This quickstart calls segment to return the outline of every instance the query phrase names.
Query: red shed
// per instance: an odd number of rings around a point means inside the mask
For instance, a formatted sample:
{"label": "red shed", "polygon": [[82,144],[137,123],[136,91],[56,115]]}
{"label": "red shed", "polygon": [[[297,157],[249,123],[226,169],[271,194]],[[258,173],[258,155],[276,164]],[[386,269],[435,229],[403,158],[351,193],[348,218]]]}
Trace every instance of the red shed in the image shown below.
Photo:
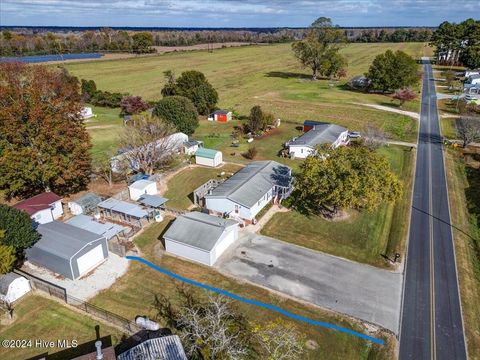
{"label": "red shed", "polygon": [[227,122],[231,120],[232,120],[232,113],[231,111],[223,110],[216,110],[216,111],[209,115],[208,118],[209,121]]}

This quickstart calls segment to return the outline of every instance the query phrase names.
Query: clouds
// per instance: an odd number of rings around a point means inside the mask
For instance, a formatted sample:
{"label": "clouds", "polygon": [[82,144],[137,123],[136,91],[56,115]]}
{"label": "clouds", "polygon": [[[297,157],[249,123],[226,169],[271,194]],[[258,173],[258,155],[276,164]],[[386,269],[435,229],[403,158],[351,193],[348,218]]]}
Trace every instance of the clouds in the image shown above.
{"label": "clouds", "polygon": [[479,0],[299,0],[123,0],[0,0],[0,23],[6,25],[55,25],[78,26],[148,26],[233,27],[308,26],[317,16],[327,16],[332,18],[334,22],[342,26],[425,25],[436,26],[443,20],[460,21],[478,13]]}

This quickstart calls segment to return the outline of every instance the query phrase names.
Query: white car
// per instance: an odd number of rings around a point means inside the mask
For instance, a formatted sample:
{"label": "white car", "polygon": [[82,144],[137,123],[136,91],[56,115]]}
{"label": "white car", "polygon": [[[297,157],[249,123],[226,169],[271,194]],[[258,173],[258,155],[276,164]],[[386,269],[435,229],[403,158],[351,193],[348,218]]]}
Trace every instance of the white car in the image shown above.
{"label": "white car", "polygon": [[135,323],[140,327],[143,329],[147,330],[156,331],[160,329],[160,325],[156,322],[152,320],[145,316],[137,316],[135,319]]}

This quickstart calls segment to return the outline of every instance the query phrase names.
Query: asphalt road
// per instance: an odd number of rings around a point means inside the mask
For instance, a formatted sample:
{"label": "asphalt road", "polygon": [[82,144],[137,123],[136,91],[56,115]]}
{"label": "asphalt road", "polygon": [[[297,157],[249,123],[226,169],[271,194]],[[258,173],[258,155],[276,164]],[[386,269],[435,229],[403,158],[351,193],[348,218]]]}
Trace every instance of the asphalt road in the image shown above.
{"label": "asphalt road", "polygon": [[420,125],[420,132],[417,150],[417,159],[406,269],[402,316],[400,334],[400,344],[399,359],[419,359],[460,360],[467,358],[464,336],[454,249],[453,246],[445,171],[443,157],[443,147],[440,132],[435,87],[431,65],[428,60],[424,60],[424,70]]}
{"label": "asphalt road", "polygon": [[217,265],[221,270],[239,278],[244,279],[317,305],[379,325],[396,333],[398,332],[402,285],[402,274],[393,272],[354,262],[249,232],[242,231],[239,240],[234,248],[228,250],[228,254],[222,255]]}

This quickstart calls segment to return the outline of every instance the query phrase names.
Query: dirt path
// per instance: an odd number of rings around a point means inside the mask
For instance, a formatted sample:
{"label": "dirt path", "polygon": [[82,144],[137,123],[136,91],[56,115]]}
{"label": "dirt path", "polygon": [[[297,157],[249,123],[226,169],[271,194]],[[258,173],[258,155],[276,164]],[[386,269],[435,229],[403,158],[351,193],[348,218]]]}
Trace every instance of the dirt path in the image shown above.
{"label": "dirt path", "polygon": [[408,116],[417,120],[421,119],[419,114],[414,112],[397,109],[386,106],[385,106],[374,104],[353,103],[353,104],[358,105],[365,106],[373,108],[380,110],[386,111],[403,115]]}

